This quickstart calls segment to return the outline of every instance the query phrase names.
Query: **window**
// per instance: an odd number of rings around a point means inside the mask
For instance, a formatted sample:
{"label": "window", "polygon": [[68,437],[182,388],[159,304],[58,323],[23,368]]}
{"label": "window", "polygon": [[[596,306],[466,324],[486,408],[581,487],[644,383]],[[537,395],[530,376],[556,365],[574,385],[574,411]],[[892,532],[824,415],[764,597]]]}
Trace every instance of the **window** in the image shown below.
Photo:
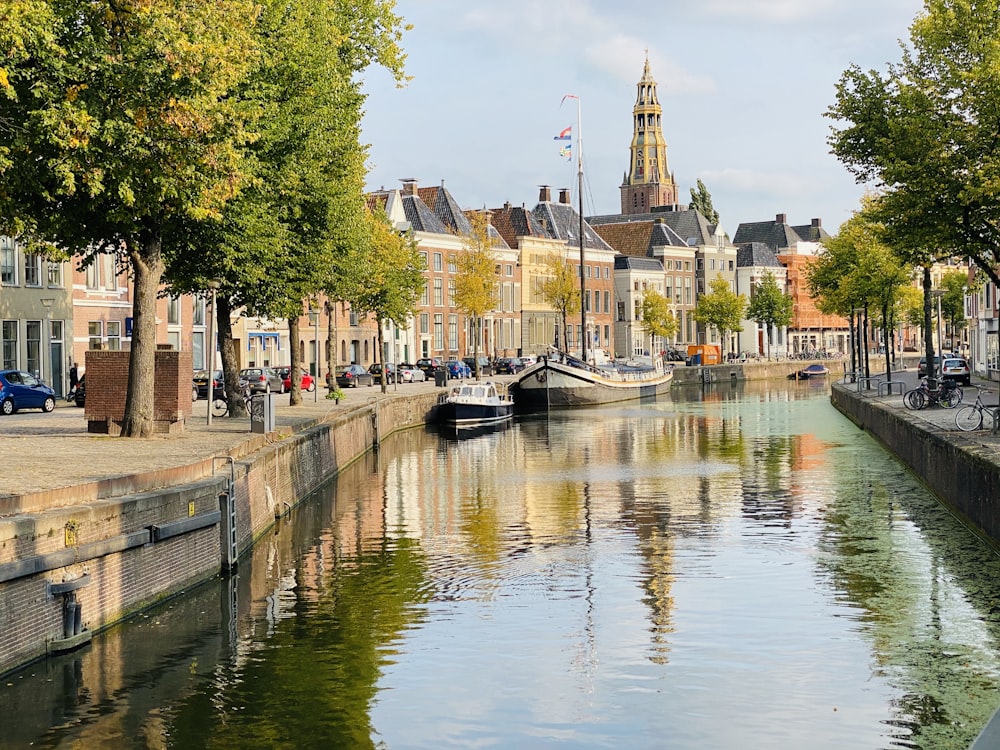
{"label": "window", "polygon": [[192,332],[192,360],[196,369],[207,369],[208,365],[205,358],[204,344],[205,340],[205,333],[201,331]]}
{"label": "window", "polygon": [[420,304],[423,306],[427,306],[429,303],[429,283],[426,279],[421,294]]}
{"label": "window", "polygon": [[205,325],[206,315],[206,300],[200,296],[193,299],[193,317],[192,322],[194,326],[201,326]]}
{"label": "window", "polygon": [[118,321],[109,321],[106,323],[107,337],[107,350],[118,351],[121,349],[121,323]]}
{"label": "window", "polygon": [[441,278],[433,278],[434,290],[434,306],[443,306],[443,282]]}
{"label": "window", "polygon": [[428,313],[420,313],[420,333],[425,335],[429,334],[429,317]]}
{"label": "window", "polygon": [[604,269],[604,278],[606,279],[610,279],[610,266],[605,266]]}
{"label": "window", "polygon": [[449,315],[448,328],[448,350],[458,352],[458,316],[454,314]]}
{"label": "window", "polygon": [[446,305],[453,304],[456,297],[456,282],[455,278],[448,278],[448,298],[444,301]]}
{"label": "window", "polygon": [[18,345],[18,321],[14,320],[4,320],[2,323],[2,365],[4,369],[16,369],[18,365],[17,359]]}
{"label": "window", "polygon": [[168,297],[167,302],[168,309],[167,314],[167,321],[169,325],[180,325],[181,319],[180,301],[178,297]]}
{"label": "window", "polygon": [[96,257],[91,259],[86,268],[86,289],[95,290],[99,287],[99,264]]}
{"label": "window", "polygon": [[679,271],[682,270],[682,263],[679,259],[674,261],[674,266],[675,270]]}
{"label": "window", "polygon": [[709,269],[711,270],[715,270],[716,268],[716,260],[713,258],[709,260],[710,264]]}
{"label": "window", "polygon": [[592,308],[591,307],[591,290],[587,289],[585,297],[585,312],[591,312]]}
{"label": "window", "polygon": [[634,291],[638,291],[639,289],[639,281],[637,280],[633,282],[633,287]]}
{"label": "window", "polygon": [[591,267],[586,265],[585,270],[585,275],[587,279],[591,278]]}
{"label": "window", "polygon": [[440,351],[444,349],[444,333],[443,314],[434,314],[434,349]]}
{"label": "window", "polygon": [[88,324],[88,348],[92,350],[101,348],[103,343],[103,325],[101,321],[90,321]]}
{"label": "window", "polygon": [[728,269],[730,272],[734,271],[734,261],[729,259],[728,264]]}
{"label": "window", "polygon": [[29,321],[26,321],[26,335],[25,339],[26,347],[26,370],[31,373],[41,377],[41,336],[42,328],[41,321]]}
{"label": "window", "polygon": [[104,281],[104,287],[108,290],[117,290],[117,280],[116,257],[114,254],[107,253],[102,255],[102,261]]}
{"label": "window", "polygon": [[11,238],[4,236],[0,238],[0,283],[7,285],[13,285],[17,283],[16,264],[16,250],[14,242]]}
{"label": "window", "polygon": [[438,272],[442,271],[442,253],[434,253],[433,258],[433,270]]}
{"label": "window", "polygon": [[634,304],[634,316],[633,320],[637,321],[641,320],[642,316],[641,312],[642,304],[640,300],[636,300]]}
{"label": "window", "polygon": [[621,322],[625,321],[625,301],[617,301],[617,320]]}
{"label": "window", "polygon": [[514,268],[512,264],[506,264],[505,269],[505,275],[511,278],[514,274],[513,268]]}
{"label": "window", "polygon": [[457,272],[457,265],[456,256],[453,254],[448,256],[448,272],[453,274]]}
{"label": "window", "polygon": [[33,253],[27,253],[23,256],[25,260],[24,277],[25,286],[37,287],[41,285],[41,256]]}
{"label": "window", "polygon": [[603,310],[605,314],[610,314],[611,310],[611,301],[610,290],[606,290],[603,292],[604,300],[604,310]]}
{"label": "window", "polygon": [[47,285],[50,287],[63,287],[62,263],[56,262],[52,262],[48,263],[47,272]]}

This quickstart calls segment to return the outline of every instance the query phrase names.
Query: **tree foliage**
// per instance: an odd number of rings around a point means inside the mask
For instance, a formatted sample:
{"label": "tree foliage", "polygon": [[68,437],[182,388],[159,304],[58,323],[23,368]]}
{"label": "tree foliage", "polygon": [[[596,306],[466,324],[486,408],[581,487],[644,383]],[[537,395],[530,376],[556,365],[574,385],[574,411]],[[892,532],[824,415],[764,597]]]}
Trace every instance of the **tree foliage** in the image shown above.
{"label": "tree foliage", "polygon": [[[663,339],[673,338],[677,334],[679,327],[679,322],[670,307],[670,303],[662,294],[652,289],[647,289],[643,294],[641,309],[641,322],[646,331],[653,337],[659,337]],[[650,352],[655,351],[652,343],[649,348]]]}
{"label": "tree foliage", "polygon": [[719,214],[714,208],[711,195],[701,179],[698,179],[696,183],[698,189],[690,188],[691,199],[690,208],[697,210],[703,216],[707,219],[710,224],[717,224],[719,221]]}
{"label": "tree foliage", "polygon": [[464,251],[455,258],[457,270],[453,302],[457,308],[465,313],[470,319],[477,380],[481,376],[479,362],[479,348],[483,317],[485,313],[498,307],[497,259],[492,249],[493,242],[490,233],[490,221],[488,212],[472,212],[469,217],[472,227],[471,233],[464,239]]}
{"label": "tree foliage", "polygon": [[741,323],[747,306],[747,301],[745,295],[736,293],[732,290],[729,282],[720,275],[710,283],[711,291],[699,297],[693,316],[698,322],[717,329],[725,347],[728,333],[742,331]]}
{"label": "tree foliage", "polygon": [[771,336],[773,328],[782,328],[788,326],[792,321],[794,304],[791,296],[781,290],[773,273],[767,270],[751,295],[746,314],[747,318],[753,320],[766,329],[767,333],[767,355],[770,359]]}
{"label": "tree foliage", "polygon": [[547,278],[542,282],[541,289],[542,298],[559,314],[563,336],[560,348],[564,350],[568,349],[568,317],[581,311],[580,295],[579,279],[572,266],[562,257],[553,252],[546,256]]}
{"label": "tree foliage", "polygon": [[952,256],[971,258],[995,283],[1000,284],[996,269],[1000,260],[1000,151],[996,148],[1000,90],[996,85],[1000,59],[1000,17],[995,0],[930,0],[910,28],[911,47],[902,46],[902,58],[884,74],[853,66],[843,73],[837,87],[836,101],[826,114],[837,122],[829,139],[833,152],[860,181],[875,181],[883,195],[877,204],[878,218],[892,238],[893,247],[907,261],[927,267],[936,259]]}

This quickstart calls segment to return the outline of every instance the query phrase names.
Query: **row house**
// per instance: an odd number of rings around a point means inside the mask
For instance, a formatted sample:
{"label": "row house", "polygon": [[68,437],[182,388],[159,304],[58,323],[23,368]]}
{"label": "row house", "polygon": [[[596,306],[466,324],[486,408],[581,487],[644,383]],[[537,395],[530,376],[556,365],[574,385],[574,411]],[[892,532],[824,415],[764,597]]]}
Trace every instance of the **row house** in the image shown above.
{"label": "row house", "polygon": [[[788,287],[786,270],[770,247],[762,243],[751,242],[738,246],[736,285],[736,292],[744,295],[749,303],[753,298],[758,287],[767,274],[772,275],[779,290],[785,291]],[[738,335],[738,350],[742,353],[782,357],[787,355],[788,326],[765,326],[745,317],[741,323],[742,330]]]}
{"label": "row house", "polygon": [[810,354],[820,351],[835,352],[846,352],[850,350],[850,330],[848,321],[841,316],[821,313],[809,291],[805,272],[807,267],[822,250],[822,243],[831,236],[823,229],[820,219],[814,218],[809,225],[790,226],[785,214],[777,214],[774,220],[740,224],[734,238],[735,245],[758,243],[771,249],[779,262],[786,270],[786,291],[793,300],[793,320],[788,329],[787,351],[789,355]]}

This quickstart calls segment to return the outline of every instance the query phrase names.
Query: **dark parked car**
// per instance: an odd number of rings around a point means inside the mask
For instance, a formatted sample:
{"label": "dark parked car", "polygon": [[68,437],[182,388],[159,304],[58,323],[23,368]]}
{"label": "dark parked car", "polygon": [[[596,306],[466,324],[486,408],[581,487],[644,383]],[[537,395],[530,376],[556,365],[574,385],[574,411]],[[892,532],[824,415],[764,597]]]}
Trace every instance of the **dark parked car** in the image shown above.
{"label": "dark parked car", "polygon": [[[480,375],[488,376],[493,374],[493,366],[489,358],[481,355],[478,359],[479,363]],[[469,368],[472,374],[476,373],[476,357],[466,357],[462,360]]]}
{"label": "dark parked car", "polygon": [[85,405],[85,376],[81,376],[76,390],[73,395],[74,404],[78,407],[83,408]]}
{"label": "dark parked car", "polygon": [[382,380],[383,370],[386,374],[386,383],[391,384],[395,382],[396,374],[395,365],[392,363],[373,363],[368,369],[373,378],[373,382],[381,384]]}
{"label": "dark parked car", "polygon": [[516,374],[525,368],[525,365],[519,357],[504,357],[497,360],[495,364],[494,369],[497,374]]}
{"label": "dark parked car", "polygon": [[[208,379],[209,371],[205,369],[194,372],[193,384],[197,391],[197,399],[208,399]],[[223,370],[215,370],[212,376],[212,385],[213,399],[225,398],[225,393],[223,375]]]}
{"label": "dark parked car", "polygon": [[429,358],[422,358],[417,360],[416,366],[424,372],[428,380],[433,379],[433,374],[435,370],[444,366],[443,362],[440,358],[434,357]]}
{"label": "dark parked car", "polygon": [[361,365],[354,364],[338,367],[336,373],[336,385],[341,388],[351,387],[356,388],[362,385],[372,386],[374,382],[373,375]]}
{"label": "dark parked car", "polygon": [[51,412],[55,407],[55,394],[53,389],[34,376],[27,372],[16,370],[5,370],[0,372],[0,411],[5,415],[9,415],[23,409],[40,409],[45,412]]}
{"label": "dark parked car", "polygon": [[277,371],[269,367],[263,367],[259,368],[248,368],[240,371],[240,380],[247,383],[251,393],[269,393],[273,391],[279,393],[285,393],[284,381]]}

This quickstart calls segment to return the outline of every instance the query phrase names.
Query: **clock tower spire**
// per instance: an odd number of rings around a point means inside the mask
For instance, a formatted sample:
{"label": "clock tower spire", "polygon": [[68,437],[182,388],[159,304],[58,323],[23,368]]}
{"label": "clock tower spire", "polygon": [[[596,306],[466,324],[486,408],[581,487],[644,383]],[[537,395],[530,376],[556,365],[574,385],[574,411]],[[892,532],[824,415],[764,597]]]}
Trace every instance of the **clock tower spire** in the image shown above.
{"label": "clock tower spire", "polygon": [[651,74],[647,52],[643,74],[637,85],[637,98],[633,110],[633,133],[630,149],[630,167],[620,188],[622,213],[627,215],[646,213],[656,206],[673,205],[677,203],[678,189],[668,166],[666,144],[661,125],[662,109],[657,96],[656,83]]}

